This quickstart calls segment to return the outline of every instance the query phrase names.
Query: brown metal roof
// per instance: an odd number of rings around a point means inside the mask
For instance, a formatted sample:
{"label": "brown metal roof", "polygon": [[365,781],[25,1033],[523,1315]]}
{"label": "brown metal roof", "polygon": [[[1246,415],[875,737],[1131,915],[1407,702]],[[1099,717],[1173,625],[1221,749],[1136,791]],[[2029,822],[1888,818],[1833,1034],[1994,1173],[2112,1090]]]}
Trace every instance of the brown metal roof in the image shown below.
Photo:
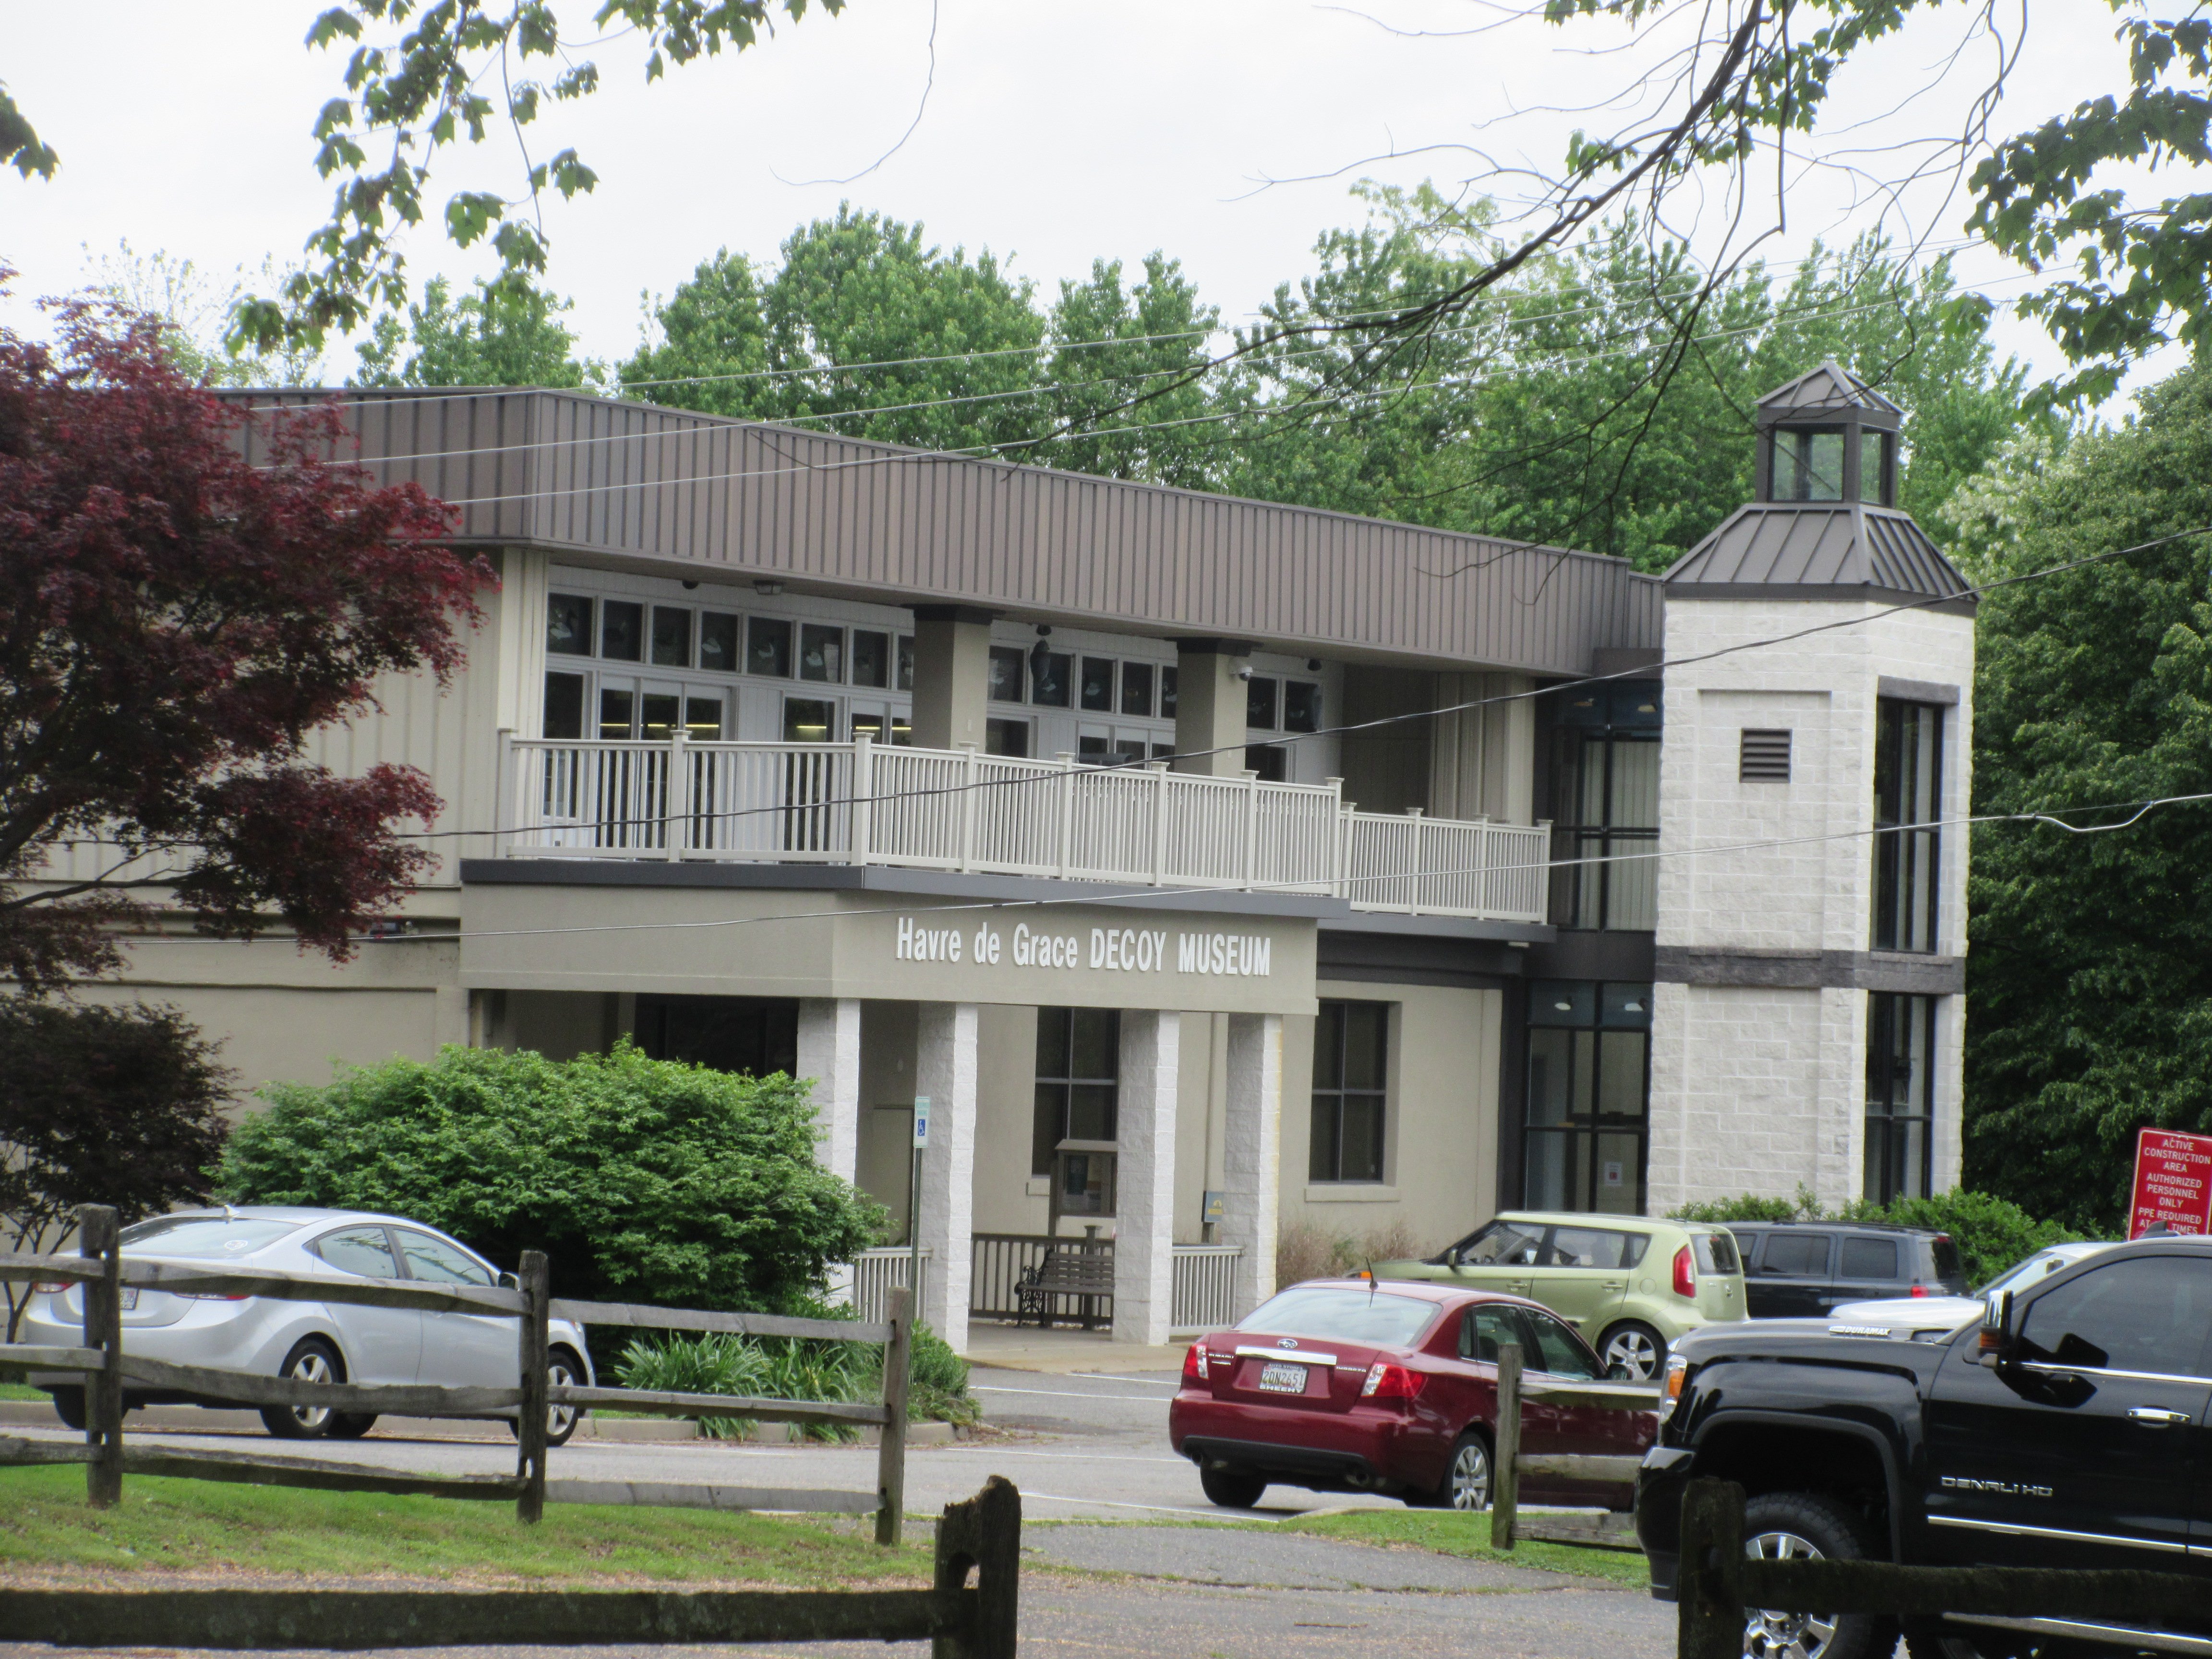
{"label": "brown metal roof", "polygon": [[1973,605],[1967,580],[1905,513],[1869,503],[1753,503],[1740,509],[1667,572],[1663,581],[1671,596],[1730,597],[1735,593],[1826,598],[1864,590],[1869,597],[1939,598]]}
{"label": "brown metal roof", "polygon": [[[1248,636],[1272,647],[1363,659],[1583,674],[1598,648],[1656,647],[1662,640],[1660,585],[1618,559],[1308,509],[959,457],[556,390],[396,390],[343,392],[364,458],[388,480],[411,478],[461,509],[459,538],[471,544],[545,547],[574,561],[714,580],[786,579],[802,589],[888,603],[968,602],[1027,619],[1080,621],[1145,632]],[[302,400],[307,393],[233,393],[258,402]]]}

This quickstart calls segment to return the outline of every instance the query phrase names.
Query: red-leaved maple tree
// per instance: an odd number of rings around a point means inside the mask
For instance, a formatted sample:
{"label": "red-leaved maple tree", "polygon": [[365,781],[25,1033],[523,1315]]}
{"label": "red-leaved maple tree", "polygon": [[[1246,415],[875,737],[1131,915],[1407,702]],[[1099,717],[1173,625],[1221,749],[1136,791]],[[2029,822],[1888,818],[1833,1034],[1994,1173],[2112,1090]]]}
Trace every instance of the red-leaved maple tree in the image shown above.
{"label": "red-leaved maple tree", "polygon": [[[305,758],[310,732],[372,706],[376,676],[428,668],[444,684],[463,662],[461,632],[481,618],[476,593],[495,580],[489,567],[444,544],[451,511],[412,483],[380,487],[355,464],[339,415],[328,406],[246,414],[193,386],[164,356],[158,321],[109,304],[50,301],[56,337],[46,344],[0,329],[0,972],[35,994],[118,967],[118,925],[143,921],[155,901],[219,937],[246,938],[276,922],[338,961],[429,861],[400,829],[408,818],[428,823],[441,805],[421,772],[389,763],[343,777]],[[240,428],[260,422],[259,461],[246,459]]]}

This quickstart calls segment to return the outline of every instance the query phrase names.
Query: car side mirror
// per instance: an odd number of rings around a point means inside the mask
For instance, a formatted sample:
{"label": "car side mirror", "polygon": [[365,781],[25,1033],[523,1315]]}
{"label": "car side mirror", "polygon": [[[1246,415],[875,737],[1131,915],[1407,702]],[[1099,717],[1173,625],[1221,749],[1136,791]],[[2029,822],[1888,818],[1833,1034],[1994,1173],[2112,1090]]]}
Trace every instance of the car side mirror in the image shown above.
{"label": "car side mirror", "polygon": [[520,1287],[519,1278],[514,1272],[503,1272],[499,1273],[497,1282],[500,1288],[520,1291]]}
{"label": "car side mirror", "polygon": [[1987,1304],[1978,1337],[1978,1357],[1981,1364],[2001,1367],[2014,1359],[2018,1345],[2013,1292],[2008,1290]]}

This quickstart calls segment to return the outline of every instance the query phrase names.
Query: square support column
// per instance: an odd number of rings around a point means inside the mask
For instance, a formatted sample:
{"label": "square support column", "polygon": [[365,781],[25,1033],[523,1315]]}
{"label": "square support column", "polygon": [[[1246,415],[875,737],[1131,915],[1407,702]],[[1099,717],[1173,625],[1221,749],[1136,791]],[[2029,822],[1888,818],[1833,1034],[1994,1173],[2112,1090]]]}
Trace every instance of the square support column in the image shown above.
{"label": "square support column", "polygon": [[1237,1270],[1236,1316],[1241,1318],[1274,1292],[1279,1196],[1283,1020],[1279,1014],[1228,1016],[1224,1166],[1225,1217],[1221,1228],[1222,1242],[1243,1247]]}
{"label": "square support column", "polygon": [[1178,640],[1177,697],[1175,770],[1198,775],[1231,777],[1241,775],[1245,769],[1248,686],[1237,674],[1255,647],[1252,642],[1240,640],[1204,638]]}
{"label": "square support column", "polygon": [[977,1113],[977,1006],[971,1004],[922,1003],[916,1006],[915,1094],[932,1101],[929,1142],[922,1155],[918,1237],[929,1258],[921,1318],[957,1352],[967,1346],[972,1261],[974,1167]]}
{"label": "square support column", "polygon": [[798,1076],[812,1081],[811,1098],[817,1109],[821,1131],[817,1160],[826,1170],[851,1183],[857,1175],[860,1088],[861,1003],[856,999],[804,999],[799,1003],[796,1048]]}
{"label": "square support column", "polygon": [[994,613],[980,608],[959,605],[921,605],[915,607],[916,624],[911,729],[915,744],[923,748],[950,749],[966,744],[985,747],[988,676],[989,629]]}
{"label": "square support column", "polygon": [[1173,1206],[1179,1065],[1180,1013],[1174,1011],[1124,1011],[1121,1024],[1113,1338],[1115,1341],[1158,1346],[1168,1341],[1172,1314]]}

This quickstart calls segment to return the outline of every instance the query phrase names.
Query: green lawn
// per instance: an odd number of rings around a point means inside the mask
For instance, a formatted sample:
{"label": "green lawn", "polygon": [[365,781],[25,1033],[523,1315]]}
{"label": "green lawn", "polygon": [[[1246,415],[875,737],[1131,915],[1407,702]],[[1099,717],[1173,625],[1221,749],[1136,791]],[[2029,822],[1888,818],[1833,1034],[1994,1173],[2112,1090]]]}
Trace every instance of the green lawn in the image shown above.
{"label": "green lawn", "polygon": [[1279,1523],[1287,1529],[1371,1545],[1418,1547],[1505,1565],[1599,1577],[1640,1589],[1650,1588],[1648,1565],[1640,1552],[1591,1548],[1532,1540],[1519,1542],[1511,1553],[1501,1553],[1490,1548],[1491,1516],[1486,1513],[1464,1514],[1449,1511],[1378,1510],[1348,1512]]}
{"label": "green lawn", "polygon": [[36,1401],[43,1402],[51,1401],[51,1395],[46,1390],[15,1382],[0,1382],[0,1401]]}
{"label": "green lawn", "polygon": [[0,1469],[0,1571],[37,1567],[129,1572],[166,1570],[274,1575],[429,1577],[472,1583],[730,1583],[797,1588],[927,1583],[930,1572],[933,1530],[927,1522],[908,1522],[906,1545],[887,1551],[872,1542],[872,1517],[799,1518],[622,1506],[551,1505],[538,1527],[519,1525],[508,1504],[434,1498],[319,1492],[200,1481],[129,1477],[121,1506],[104,1512],[86,1506],[82,1467]]}

